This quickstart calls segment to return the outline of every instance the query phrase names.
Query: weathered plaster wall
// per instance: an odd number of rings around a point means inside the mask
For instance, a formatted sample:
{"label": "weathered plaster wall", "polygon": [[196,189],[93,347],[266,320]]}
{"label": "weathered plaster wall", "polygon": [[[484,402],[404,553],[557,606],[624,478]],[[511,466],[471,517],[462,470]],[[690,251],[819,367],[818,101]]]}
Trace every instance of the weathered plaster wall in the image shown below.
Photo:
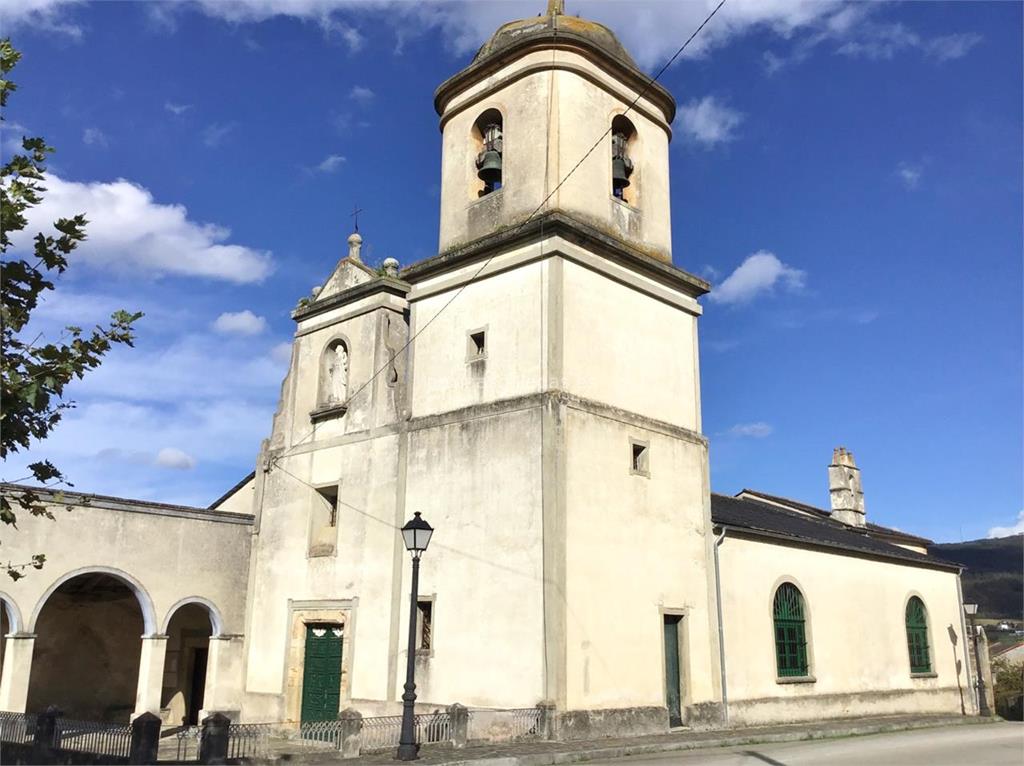
{"label": "weathered plaster wall", "polygon": [[[716,700],[715,625],[707,565],[706,449],[697,435],[686,438],[649,424],[570,407],[566,411],[566,580],[567,708],[574,709],[665,706],[665,684],[662,614],[664,609],[683,614],[683,706]],[[631,437],[649,443],[649,477],[631,472]]]}
{"label": "weathered plaster wall", "polygon": [[[413,420],[410,424],[405,516],[419,510],[436,529],[431,545],[421,562],[420,593],[435,596],[433,646],[430,656],[420,658],[417,676],[419,699],[425,704],[449,704],[457,701],[469,706],[528,707],[543,699],[543,560],[541,500],[541,408],[535,403],[527,409],[504,408],[496,413],[469,411],[448,418]],[[410,557],[401,551],[401,581],[394,595],[402,603],[395,637],[407,636]],[[399,641],[394,694],[399,695],[406,661],[405,640]]]}
{"label": "weathered plaster wall", "polygon": [[[751,724],[774,720],[800,720],[838,716],[920,712],[960,712],[956,660],[963,660],[963,638],[955,573],[726,536],[720,554],[728,692],[732,722]],[[785,578],[797,584],[805,598],[812,683],[777,683],[772,616],[772,601],[776,587]],[[921,597],[928,611],[929,637],[934,677],[912,678],[904,623],[905,605],[912,594]],[[955,650],[947,633],[951,624],[959,642]]]}
{"label": "weathered plaster wall", "polygon": [[[455,288],[450,288],[419,300],[412,296],[412,333],[436,316],[427,330],[417,337],[413,359],[410,408],[413,417],[435,414],[473,405],[535,393],[541,390],[545,350],[543,346],[546,296],[544,286],[545,263],[536,262],[481,279],[468,286],[458,299],[448,305]],[[468,333],[480,329],[486,331],[486,359],[471,361],[467,357]]]}
{"label": "weathered plaster wall", "polygon": [[696,345],[697,316],[568,260],[565,264],[562,290],[564,309],[564,388],[568,392],[692,430],[700,430],[700,408]]}

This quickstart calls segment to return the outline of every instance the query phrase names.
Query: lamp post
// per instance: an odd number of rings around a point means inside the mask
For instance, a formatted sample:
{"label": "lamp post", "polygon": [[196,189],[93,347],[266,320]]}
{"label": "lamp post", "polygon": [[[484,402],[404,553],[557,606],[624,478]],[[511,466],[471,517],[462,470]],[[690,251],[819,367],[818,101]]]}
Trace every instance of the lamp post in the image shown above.
{"label": "lamp post", "polygon": [[964,611],[969,618],[973,643],[977,677],[977,686],[979,710],[979,715],[987,716],[991,715],[986,694],[985,684],[975,620],[978,608],[978,604],[974,603],[964,603]]}
{"label": "lamp post", "polygon": [[417,610],[419,566],[421,554],[426,550],[434,529],[422,518],[420,512],[416,512],[413,519],[406,523],[401,530],[405,546],[412,556],[412,575],[406,679],[403,696],[403,713],[399,748],[396,759],[406,761],[418,759],[419,746],[416,741],[414,705],[416,700],[414,675],[415,667]]}

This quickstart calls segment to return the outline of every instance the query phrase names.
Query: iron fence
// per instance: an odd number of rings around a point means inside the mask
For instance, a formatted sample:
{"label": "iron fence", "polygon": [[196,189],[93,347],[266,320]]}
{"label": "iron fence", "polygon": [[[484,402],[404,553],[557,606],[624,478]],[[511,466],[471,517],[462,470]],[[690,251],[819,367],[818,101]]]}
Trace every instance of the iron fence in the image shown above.
{"label": "iron fence", "polygon": [[315,745],[319,744],[328,745],[340,750],[341,742],[341,720],[329,720],[328,721],[302,722],[299,729],[299,740],[302,745]]}
{"label": "iron fence", "polygon": [[541,709],[535,707],[533,708],[515,709],[508,711],[511,715],[511,722],[512,736],[515,738],[536,736],[540,735]]}
{"label": "iron fence", "polygon": [[127,759],[130,753],[132,730],[130,724],[89,721],[56,717],[55,721],[53,747],[59,749]]}
{"label": "iron fence", "polygon": [[10,712],[0,712],[0,741],[9,743],[22,744],[29,744],[33,742],[36,725],[36,715]]}
{"label": "iron fence", "polygon": [[534,738],[543,736],[542,725],[542,708],[501,709],[483,708],[469,711],[468,740],[505,741]]}
{"label": "iron fence", "polygon": [[[360,734],[360,752],[378,752],[398,747],[401,735],[402,715],[392,716],[367,717],[362,719],[362,728]],[[421,744],[430,744],[448,741],[452,738],[451,717],[447,712],[415,715],[416,740]]]}
{"label": "iron fence", "polygon": [[202,730],[201,726],[183,726],[175,732],[176,746],[175,750],[176,754],[175,760],[181,762],[195,761],[199,759],[199,754]]}
{"label": "iron fence", "polygon": [[267,756],[269,749],[269,740],[275,729],[275,724],[257,723],[233,723],[229,725],[228,740],[228,758],[251,758]]}

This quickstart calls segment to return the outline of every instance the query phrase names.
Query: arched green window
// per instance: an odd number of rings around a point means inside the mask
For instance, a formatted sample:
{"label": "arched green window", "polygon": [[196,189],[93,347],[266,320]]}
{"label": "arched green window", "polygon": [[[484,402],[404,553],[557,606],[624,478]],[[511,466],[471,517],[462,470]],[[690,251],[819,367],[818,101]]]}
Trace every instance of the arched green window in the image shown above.
{"label": "arched green window", "polygon": [[911,673],[931,673],[931,668],[926,609],[921,599],[915,596],[907,602],[905,617],[907,638],[911,669]]}
{"label": "arched green window", "polygon": [[796,677],[807,676],[809,668],[808,663],[803,598],[798,588],[790,583],[783,583],[776,591],[773,604],[777,673],[779,677]]}

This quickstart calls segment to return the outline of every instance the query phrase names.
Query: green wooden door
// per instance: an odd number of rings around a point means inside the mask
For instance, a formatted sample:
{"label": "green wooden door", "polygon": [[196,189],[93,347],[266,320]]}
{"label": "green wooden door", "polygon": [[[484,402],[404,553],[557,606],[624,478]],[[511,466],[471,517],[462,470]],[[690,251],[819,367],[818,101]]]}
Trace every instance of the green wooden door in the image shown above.
{"label": "green wooden door", "polygon": [[680,617],[676,615],[664,615],[664,633],[666,702],[669,713],[671,726],[681,726],[681,686],[679,652],[679,629]]}
{"label": "green wooden door", "polygon": [[302,722],[333,720],[337,718],[340,706],[340,692],[342,657],[342,631],[340,626],[328,624],[310,624],[306,626],[305,655],[303,677],[301,718]]}

